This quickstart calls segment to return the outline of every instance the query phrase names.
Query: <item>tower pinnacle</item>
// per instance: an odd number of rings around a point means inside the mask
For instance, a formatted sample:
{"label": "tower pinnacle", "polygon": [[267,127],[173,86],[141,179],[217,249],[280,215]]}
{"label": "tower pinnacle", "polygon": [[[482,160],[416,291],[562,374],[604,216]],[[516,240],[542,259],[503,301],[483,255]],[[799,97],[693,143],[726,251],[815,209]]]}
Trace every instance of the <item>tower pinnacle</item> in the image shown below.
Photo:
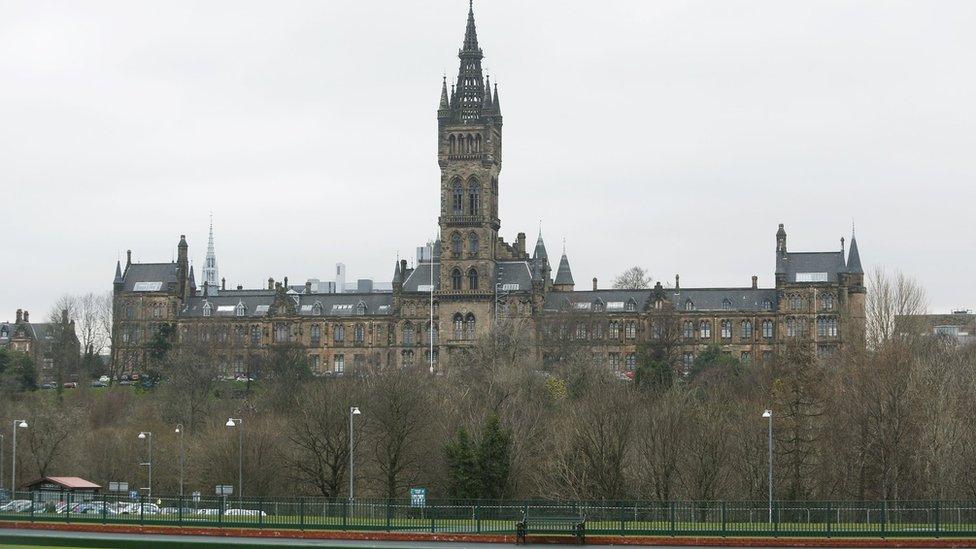
{"label": "tower pinnacle", "polygon": [[207,251],[203,271],[203,281],[205,286],[209,288],[210,295],[215,295],[219,282],[218,272],[215,251],[213,231],[213,219],[211,214]]}

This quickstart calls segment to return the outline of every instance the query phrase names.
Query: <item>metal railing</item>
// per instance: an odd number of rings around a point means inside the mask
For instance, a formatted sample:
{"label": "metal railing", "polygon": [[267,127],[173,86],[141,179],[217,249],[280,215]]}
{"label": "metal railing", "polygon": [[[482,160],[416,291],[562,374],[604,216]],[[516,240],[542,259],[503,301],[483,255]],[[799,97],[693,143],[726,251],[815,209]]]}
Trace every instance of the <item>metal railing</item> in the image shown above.
{"label": "metal railing", "polygon": [[899,502],[775,501],[771,511],[767,502],[546,501],[428,500],[419,505],[409,499],[358,499],[354,501],[311,498],[161,497],[131,499],[122,495],[71,495],[19,492],[0,505],[0,521],[130,524],[162,526],[235,527],[281,529],[479,534],[514,534],[516,523],[524,517],[585,516],[587,535],[629,536],[808,537],[976,537],[976,502],[904,501]]}

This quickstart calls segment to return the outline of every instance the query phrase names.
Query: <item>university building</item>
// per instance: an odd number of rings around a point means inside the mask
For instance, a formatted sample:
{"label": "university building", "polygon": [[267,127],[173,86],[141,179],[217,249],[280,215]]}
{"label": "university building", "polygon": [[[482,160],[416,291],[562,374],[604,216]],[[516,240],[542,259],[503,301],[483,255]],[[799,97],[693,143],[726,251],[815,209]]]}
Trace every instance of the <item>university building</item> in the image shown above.
{"label": "university building", "polygon": [[619,372],[634,369],[637,344],[655,336],[654,313],[672,305],[680,316],[684,361],[690,361],[711,343],[746,360],[772,353],[788,339],[799,338],[826,355],[863,331],[865,289],[856,240],[852,237],[849,249],[823,252],[788,252],[786,231],[781,224],[775,238],[775,286],[761,289],[754,276],[751,286],[720,288],[682,288],[677,277],[673,288],[617,290],[577,289],[565,251],[556,263],[551,261],[541,233],[530,251],[524,232],[508,243],[499,234],[501,224],[498,203],[503,152],[503,119],[499,91],[484,76],[473,11],[468,14],[457,79],[449,86],[444,79],[436,114],[438,134],[437,160],[441,171],[440,188],[439,239],[419,252],[414,266],[402,259],[394,265],[391,291],[347,293],[326,292],[311,280],[303,285],[270,279],[264,288],[229,288],[218,277],[212,230],[201,284],[197,285],[184,236],[179,239],[176,262],[150,263],[118,263],[114,279],[115,315],[113,360],[123,360],[126,370],[138,372],[147,365],[148,344],[164,323],[174,324],[180,341],[206,343],[228,374],[243,374],[278,346],[302,347],[316,373],[341,373],[363,368],[428,366],[440,369],[450,354],[470,346],[499,322],[511,323],[529,330],[538,343],[563,319],[573,319],[573,339],[590,347],[594,357]]}

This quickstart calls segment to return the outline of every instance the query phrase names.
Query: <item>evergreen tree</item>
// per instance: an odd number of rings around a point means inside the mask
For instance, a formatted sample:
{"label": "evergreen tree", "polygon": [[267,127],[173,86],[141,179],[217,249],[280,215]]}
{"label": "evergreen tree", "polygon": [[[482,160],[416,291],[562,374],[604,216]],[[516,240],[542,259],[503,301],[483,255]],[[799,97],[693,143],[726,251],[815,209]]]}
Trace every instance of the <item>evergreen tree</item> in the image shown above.
{"label": "evergreen tree", "polygon": [[447,459],[448,469],[448,492],[451,497],[457,499],[475,499],[479,496],[478,460],[467,432],[463,427],[458,430],[456,438],[448,442],[444,448]]}
{"label": "evergreen tree", "polygon": [[512,435],[510,431],[501,427],[499,417],[495,414],[491,414],[488,419],[482,435],[481,443],[478,452],[478,467],[480,476],[481,492],[479,496],[486,499],[504,499],[508,494],[508,488],[512,457],[511,452]]}

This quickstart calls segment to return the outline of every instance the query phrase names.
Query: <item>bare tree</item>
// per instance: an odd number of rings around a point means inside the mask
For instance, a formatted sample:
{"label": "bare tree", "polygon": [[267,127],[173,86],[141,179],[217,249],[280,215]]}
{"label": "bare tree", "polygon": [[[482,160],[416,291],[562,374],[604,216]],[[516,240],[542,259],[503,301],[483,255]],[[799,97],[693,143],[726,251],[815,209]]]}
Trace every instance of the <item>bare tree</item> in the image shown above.
{"label": "bare tree", "polygon": [[875,349],[892,339],[898,331],[914,337],[919,335],[918,326],[912,322],[912,316],[924,314],[929,306],[925,290],[912,278],[897,270],[894,275],[889,275],[881,266],[872,271],[869,277],[866,308],[868,345]]}
{"label": "bare tree", "polygon": [[634,266],[629,268],[617,276],[613,281],[612,286],[614,289],[635,290],[641,290],[650,288],[653,281],[652,277],[648,274],[647,270],[639,266]]}

